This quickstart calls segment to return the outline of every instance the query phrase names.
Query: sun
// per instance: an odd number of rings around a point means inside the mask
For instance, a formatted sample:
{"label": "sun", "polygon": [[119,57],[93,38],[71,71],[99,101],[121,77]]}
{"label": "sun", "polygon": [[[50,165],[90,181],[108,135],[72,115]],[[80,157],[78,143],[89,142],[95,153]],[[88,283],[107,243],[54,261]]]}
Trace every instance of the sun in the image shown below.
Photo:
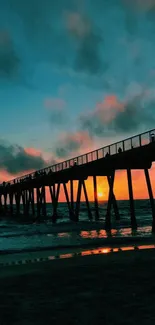
{"label": "sun", "polygon": [[104,195],[103,192],[98,192],[98,196],[99,198],[103,198]]}

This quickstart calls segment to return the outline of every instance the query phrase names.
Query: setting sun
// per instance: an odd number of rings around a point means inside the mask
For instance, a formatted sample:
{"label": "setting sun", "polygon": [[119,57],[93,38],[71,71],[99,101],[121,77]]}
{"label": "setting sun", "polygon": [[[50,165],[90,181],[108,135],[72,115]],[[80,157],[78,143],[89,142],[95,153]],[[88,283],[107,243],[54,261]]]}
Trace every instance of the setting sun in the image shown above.
{"label": "setting sun", "polygon": [[104,194],[103,196],[103,192],[98,192],[98,196],[99,198],[103,198]]}

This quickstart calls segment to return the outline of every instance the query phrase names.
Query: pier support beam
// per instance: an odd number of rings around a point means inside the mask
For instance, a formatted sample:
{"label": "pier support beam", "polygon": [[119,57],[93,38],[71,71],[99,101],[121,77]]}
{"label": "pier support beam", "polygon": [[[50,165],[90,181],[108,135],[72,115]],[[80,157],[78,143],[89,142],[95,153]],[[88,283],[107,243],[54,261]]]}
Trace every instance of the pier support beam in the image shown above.
{"label": "pier support beam", "polygon": [[[116,220],[120,220],[120,216],[117,203],[114,192],[113,190],[112,197],[112,202],[115,215]],[[107,176],[107,178],[109,186],[110,188],[110,182],[111,176]]]}
{"label": "pier support beam", "polygon": [[150,202],[151,206],[152,214],[152,232],[155,233],[155,206],[153,194],[151,183],[148,169],[144,169],[146,181],[147,186],[149,195]]}
{"label": "pier support beam", "polygon": [[40,220],[41,212],[41,204],[40,195],[40,191],[39,187],[36,188],[36,192],[37,206],[37,219]]}
{"label": "pier support beam", "polygon": [[7,215],[7,193],[4,193],[4,214]]}
{"label": "pier support beam", "polygon": [[129,169],[127,169],[127,173],[128,185],[130,205],[131,222],[131,226],[133,230],[136,230],[137,228],[137,223],[135,215],[135,210],[134,203],[133,192],[132,181],[131,170]]}
{"label": "pier support beam", "polygon": [[98,204],[97,189],[97,181],[96,176],[93,176],[93,180],[94,190],[94,196],[95,210],[95,220],[98,221],[99,219],[99,209]]}
{"label": "pier support beam", "polygon": [[10,213],[12,217],[13,214],[13,192],[10,192],[9,194],[10,208]]}
{"label": "pier support beam", "polygon": [[82,184],[82,180],[79,180],[78,184],[77,197],[76,203],[75,214],[75,221],[78,221],[79,219],[79,213],[81,200],[81,196]]}
{"label": "pier support beam", "polygon": [[69,199],[69,195],[67,189],[66,183],[63,183],[63,186],[66,199],[67,205],[68,205],[69,213],[70,220],[74,220],[75,218],[74,212],[71,206],[71,203]]}
{"label": "pier support beam", "polygon": [[42,213],[45,218],[47,216],[46,205],[46,195],[45,186],[42,186],[41,190],[41,194],[42,208]]}
{"label": "pier support beam", "polygon": [[[25,195],[26,193],[26,214],[29,215],[29,212],[31,206],[32,215],[34,216],[35,214],[34,199],[34,189],[32,188],[30,189],[27,191],[26,191]],[[22,196],[22,200],[24,203],[23,198],[23,194]],[[38,202],[38,199],[37,200]]]}
{"label": "pier support beam", "polygon": [[53,184],[53,186],[49,186],[51,197],[53,209],[52,222],[55,223],[57,219],[57,209],[59,196],[60,190],[60,183],[58,183],[57,188],[56,190],[56,184]]}
{"label": "pier support beam", "polygon": [[29,193],[31,206],[32,211],[32,215],[35,216],[35,212],[34,199],[34,188],[32,188]]}
{"label": "pier support beam", "polygon": [[70,196],[71,208],[73,212],[74,210],[74,187],[73,180],[70,180]]}
{"label": "pier support beam", "polygon": [[[36,191],[37,197],[37,219],[40,219],[41,215],[41,211],[44,217],[46,217],[46,197],[45,186],[40,187],[42,188],[37,187]],[[35,193],[31,192],[31,199],[32,209],[34,206],[34,194]],[[34,212],[35,214],[35,209]]]}
{"label": "pier support beam", "polygon": [[0,195],[0,213],[1,215],[3,210],[2,199],[2,195]]}
{"label": "pier support beam", "polygon": [[30,205],[29,198],[29,192],[26,188],[25,193],[25,215],[26,217],[29,216],[29,209]]}
{"label": "pier support beam", "polygon": [[70,204],[71,208],[70,215],[70,220],[75,221],[76,221],[75,211],[74,196],[74,181],[72,180],[70,180]]}
{"label": "pier support beam", "polygon": [[107,210],[105,224],[105,228],[106,230],[110,230],[111,228],[111,209],[113,198],[113,188],[114,182],[115,172],[114,170],[110,178],[109,179],[109,194],[108,199]]}
{"label": "pier support beam", "polygon": [[85,182],[83,179],[82,183],[85,199],[85,200],[88,212],[88,216],[89,220],[92,220],[92,212],[91,211],[89,202],[86,188]]}
{"label": "pier support beam", "polygon": [[21,194],[22,201],[23,209],[23,215],[26,216],[26,201],[25,194],[25,190],[23,190]]}
{"label": "pier support beam", "polygon": [[19,216],[20,214],[20,196],[21,198],[20,192],[16,192],[15,195],[16,210],[16,215]]}

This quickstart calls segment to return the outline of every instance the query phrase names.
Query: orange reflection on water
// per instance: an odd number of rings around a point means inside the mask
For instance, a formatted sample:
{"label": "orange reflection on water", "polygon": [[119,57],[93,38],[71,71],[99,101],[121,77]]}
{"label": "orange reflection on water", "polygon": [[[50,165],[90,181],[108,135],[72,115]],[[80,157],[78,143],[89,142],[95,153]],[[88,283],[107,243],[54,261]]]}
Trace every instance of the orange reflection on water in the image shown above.
{"label": "orange reflection on water", "polygon": [[49,261],[50,260],[54,260],[55,258],[55,256],[48,256]]}
{"label": "orange reflection on water", "polygon": [[133,246],[128,246],[124,247],[121,247],[122,252],[123,251],[127,251],[134,250],[136,248]]}
{"label": "orange reflection on water", "polygon": [[69,233],[65,232],[61,232],[63,233],[59,233],[58,232],[57,237],[62,238],[69,237],[70,236]]}
{"label": "orange reflection on water", "polygon": [[114,229],[111,229],[111,231],[107,231],[103,229],[99,229],[99,230],[82,231],[80,232],[80,236],[83,238],[91,239],[98,238],[105,238],[109,237],[114,236],[118,233],[118,230]]}
{"label": "orange reflection on water", "polygon": [[89,250],[87,251],[83,251],[81,252],[81,256],[91,255],[91,251]]}
{"label": "orange reflection on water", "polygon": [[111,248],[105,248],[101,250],[101,253],[106,254],[111,252],[112,251]]}
{"label": "orange reflection on water", "polygon": [[94,255],[102,254],[106,254],[111,252],[113,250],[110,248],[99,248],[101,249],[96,249],[84,251],[81,252],[81,256],[91,255],[95,254]]}
{"label": "orange reflection on water", "polygon": [[119,231],[115,229],[111,229],[111,235],[113,236],[117,234],[118,232]]}
{"label": "orange reflection on water", "polygon": [[78,252],[62,254],[55,256],[49,256],[48,259],[50,260],[54,260],[58,258],[63,259],[71,258],[79,256],[97,255],[100,254],[106,254],[114,252],[129,251],[146,249],[155,249],[155,244],[149,244],[147,245],[140,245],[134,246],[136,245],[130,246],[125,246],[110,248],[112,247],[101,247],[97,249],[84,250],[80,252]]}
{"label": "orange reflection on water", "polygon": [[100,254],[100,253],[99,249],[95,249],[93,250],[82,251],[81,253],[81,256],[92,255],[93,254],[97,255],[95,254]]}
{"label": "orange reflection on water", "polygon": [[141,249],[148,249],[155,248],[155,245],[139,245],[138,248]]}
{"label": "orange reflection on water", "polygon": [[113,248],[113,252],[118,252],[119,250],[119,248]]}
{"label": "orange reflection on water", "polygon": [[67,253],[69,254],[63,254],[59,255],[59,258],[63,258],[61,259],[67,258],[71,258],[75,255],[71,253]]}
{"label": "orange reflection on water", "polygon": [[90,231],[82,231],[80,232],[80,236],[83,238],[91,238],[91,239],[99,237],[98,236],[98,234],[96,230],[92,230]]}

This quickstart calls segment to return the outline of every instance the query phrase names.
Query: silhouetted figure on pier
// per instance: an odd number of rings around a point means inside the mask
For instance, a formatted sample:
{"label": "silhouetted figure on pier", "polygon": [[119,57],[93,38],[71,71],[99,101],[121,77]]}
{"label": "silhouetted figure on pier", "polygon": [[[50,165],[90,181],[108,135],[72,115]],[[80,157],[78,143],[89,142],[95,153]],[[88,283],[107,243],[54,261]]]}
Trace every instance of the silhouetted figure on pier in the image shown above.
{"label": "silhouetted figure on pier", "polygon": [[48,173],[48,175],[51,175],[53,172],[51,168]]}
{"label": "silhouetted figure on pier", "polygon": [[122,153],[122,148],[120,146],[118,149],[118,153]]}
{"label": "silhouetted figure on pier", "polygon": [[107,158],[111,155],[107,152],[105,156],[105,158]]}
{"label": "silhouetted figure on pier", "polygon": [[150,142],[154,142],[155,141],[155,137],[154,133],[151,133],[150,138]]}
{"label": "silhouetted figure on pier", "polygon": [[75,159],[74,164],[73,166],[77,166],[77,161]]}

